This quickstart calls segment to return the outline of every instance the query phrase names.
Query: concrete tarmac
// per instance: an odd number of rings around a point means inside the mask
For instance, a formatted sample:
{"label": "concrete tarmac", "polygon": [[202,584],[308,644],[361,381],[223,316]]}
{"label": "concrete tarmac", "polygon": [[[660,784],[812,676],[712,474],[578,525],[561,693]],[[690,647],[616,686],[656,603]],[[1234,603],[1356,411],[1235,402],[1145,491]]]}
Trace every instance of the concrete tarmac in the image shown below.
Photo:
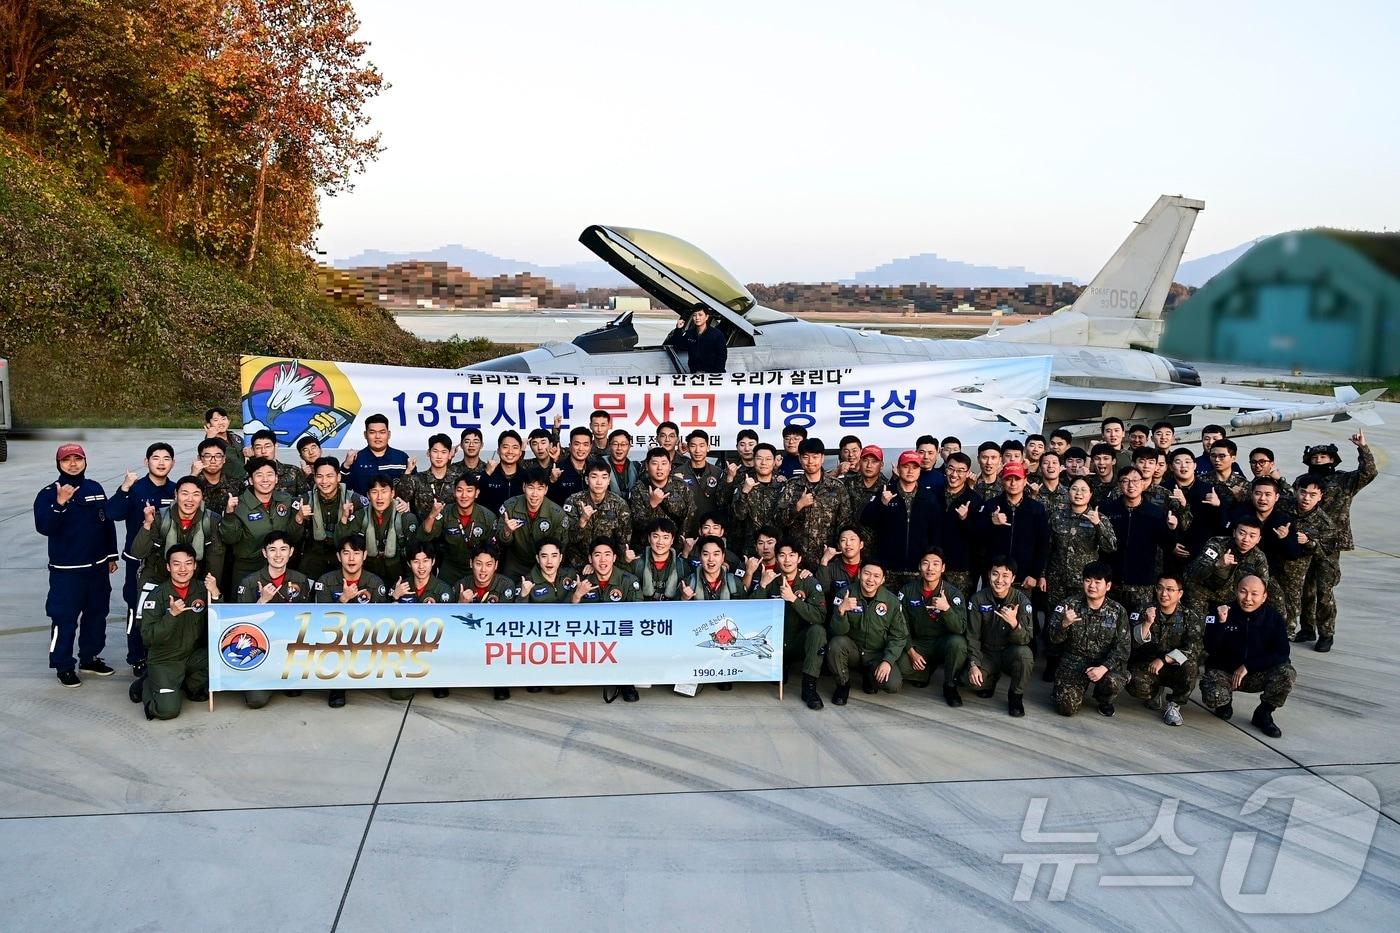
{"label": "concrete tarmac", "polygon": [[[1112,720],[1088,707],[1071,720],[1055,715],[1037,671],[1022,720],[1006,717],[1004,694],[949,710],[935,686],[808,712],[793,687],[781,702],[769,685],[683,697],[661,688],[643,690],[641,703],[604,705],[595,688],[493,701],[484,689],[394,703],[380,692],[354,693],[341,711],[310,694],[251,712],[234,696],[187,708],[176,721],[148,723],[128,699],[120,595],[114,592],[106,657],[119,674],[64,690],[46,667],[45,548],[29,517],[35,491],[53,478],[54,439],[12,441],[0,478],[0,878],[0,928],[18,930],[535,930],[555,926],[587,930],[923,930],[975,924],[978,929],[1372,929],[1388,925],[1400,895],[1400,643],[1393,595],[1400,576],[1400,405],[1379,405],[1388,425],[1368,431],[1383,472],[1355,503],[1356,550],[1345,558],[1336,649],[1324,655],[1296,645],[1297,690],[1276,717],[1285,735],[1271,741],[1248,724],[1256,699],[1241,696],[1234,722],[1219,721],[1193,701],[1176,730],[1126,695]],[[180,465],[191,462],[199,431],[81,431],[93,476],[111,492],[154,438],[175,441]],[[1317,422],[1264,438],[1291,478],[1303,444],[1334,440],[1353,467],[1352,425]]]}

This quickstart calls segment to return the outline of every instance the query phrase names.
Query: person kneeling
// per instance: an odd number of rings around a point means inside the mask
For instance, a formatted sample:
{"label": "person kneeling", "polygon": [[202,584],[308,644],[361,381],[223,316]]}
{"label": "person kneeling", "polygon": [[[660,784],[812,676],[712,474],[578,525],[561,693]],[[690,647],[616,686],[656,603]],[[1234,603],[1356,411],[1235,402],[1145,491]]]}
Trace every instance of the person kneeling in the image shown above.
{"label": "person kneeling", "polygon": [[[380,578],[364,569],[367,547],[365,536],[358,534],[352,534],[342,539],[337,552],[340,569],[326,573],[314,583],[315,603],[359,604],[387,602],[388,598],[386,586]],[[346,702],[346,690],[329,690],[328,705],[332,708],[342,708]],[[390,698],[402,700],[410,698],[414,692],[410,689],[390,691]]]}
{"label": "person kneeling", "polygon": [[1272,739],[1282,735],[1271,714],[1284,704],[1296,680],[1296,672],[1291,664],[1286,622],[1277,610],[1266,603],[1267,590],[1262,578],[1249,574],[1239,581],[1233,603],[1217,607],[1215,614],[1205,616],[1204,643],[1207,660],[1200,687],[1203,703],[1219,718],[1229,720],[1233,714],[1232,695],[1235,691],[1261,694],[1261,700],[1252,717],[1252,723]]}
{"label": "person kneeling", "polygon": [[1115,712],[1113,701],[1126,683],[1130,640],[1127,623],[1127,613],[1123,606],[1107,597],[1111,584],[1112,571],[1105,562],[1092,561],[1082,568],[1083,596],[1076,596],[1055,607],[1047,626],[1050,642],[1062,646],[1061,660],[1056,670],[1053,693],[1056,710],[1063,716],[1072,716],[1077,712],[1092,683],[1099,711],[1103,716],[1113,716]]}
{"label": "person kneeling", "polygon": [[978,697],[989,698],[994,695],[997,682],[1003,672],[1009,676],[1008,714],[1013,717],[1025,716],[1023,697],[1034,661],[1030,646],[1032,637],[1033,617],[1031,603],[1023,591],[1014,587],[1018,565],[1013,558],[1002,555],[992,559],[987,574],[988,586],[974,594],[968,605],[967,641],[969,661],[964,683],[977,690]]}
{"label": "person kneeling", "polygon": [[885,571],[880,563],[868,558],[860,570],[858,592],[849,589],[843,600],[836,605],[830,626],[832,635],[827,652],[827,662],[838,683],[831,701],[838,706],[847,704],[851,666],[858,666],[862,675],[862,691],[873,695],[879,688],[888,693],[898,693],[902,682],[898,662],[908,644],[908,633],[899,599],[884,587]]}
{"label": "person kneeling", "polygon": [[919,578],[906,584],[899,593],[910,635],[910,643],[899,663],[901,676],[915,686],[927,686],[939,664],[944,667],[943,694],[948,706],[959,707],[963,702],[957,688],[957,680],[967,659],[967,609],[961,592],[944,578],[944,553],[937,545],[927,548],[919,562]]}
{"label": "person kneeling", "polygon": [[1164,573],[1157,581],[1153,605],[1129,617],[1133,646],[1129,661],[1130,680],[1125,688],[1130,695],[1146,701],[1149,708],[1163,711],[1163,722],[1178,727],[1184,723],[1181,709],[1200,680],[1200,665],[1203,654],[1202,635],[1203,623],[1200,614],[1186,607],[1183,600],[1183,582],[1178,574]]}
{"label": "person kneeling", "polygon": [[177,544],[167,549],[166,562],[169,579],[148,593],[141,602],[140,629],[148,654],[145,675],[133,682],[130,692],[132,699],[143,703],[147,719],[174,720],[182,710],[181,689],[191,701],[202,701],[208,698],[207,631],[208,605],[219,598],[218,584],[211,573],[202,581],[194,580],[198,558],[190,545]]}

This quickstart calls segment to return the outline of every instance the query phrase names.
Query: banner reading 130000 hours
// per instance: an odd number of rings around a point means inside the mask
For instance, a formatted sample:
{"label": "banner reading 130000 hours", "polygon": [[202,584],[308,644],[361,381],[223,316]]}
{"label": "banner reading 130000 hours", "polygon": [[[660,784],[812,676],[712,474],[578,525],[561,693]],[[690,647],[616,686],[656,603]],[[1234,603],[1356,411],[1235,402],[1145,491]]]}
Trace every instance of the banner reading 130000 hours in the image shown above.
{"label": "banner reading 130000 hours", "polygon": [[566,427],[586,424],[593,409],[611,413],[614,427],[634,434],[634,456],[643,456],[660,422],[676,422],[683,436],[698,428],[710,433],[712,447],[733,450],[738,432],[749,428],[768,438],[788,424],[800,425],[832,446],[841,435],[855,433],[866,443],[902,449],[923,433],[1003,440],[1041,432],[1052,362],[1048,356],[897,363],[830,369],[794,369],[740,373],[595,376],[526,374],[416,368],[246,356],[241,359],[242,417],[246,432],[269,427],[286,446],[309,434],[327,448],[359,446],[367,417],[381,413],[389,419],[394,446],[410,450],[424,450],[432,434],[446,433],[455,440],[462,428],[480,428],[490,449],[500,431],[551,428],[557,415]]}
{"label": "banner reading 130000 hours", "polygon": [[221,605],[211,607],[208,650],[211,691],[240,690],[521,686],[572,686],[641,683],[768,682],[781,680],[784,602],[766,600],[575,604],[393,604]]}

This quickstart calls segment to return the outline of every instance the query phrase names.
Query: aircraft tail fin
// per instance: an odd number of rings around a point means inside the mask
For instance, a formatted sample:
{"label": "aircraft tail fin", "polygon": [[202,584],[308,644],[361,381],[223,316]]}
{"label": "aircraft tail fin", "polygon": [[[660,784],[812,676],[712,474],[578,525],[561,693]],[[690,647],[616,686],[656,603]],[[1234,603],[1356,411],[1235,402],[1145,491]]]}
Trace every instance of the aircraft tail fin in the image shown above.
{"label": "aircraft tail fin", "polygon": [[995,339],[1027,342],[1128,349],[1155,349],[1161,334],[1163,307],[1198,213],[1204,209],[1204,202],[1179,196],[1161,196],[1072,305],[1045,319],[1002,330]]}

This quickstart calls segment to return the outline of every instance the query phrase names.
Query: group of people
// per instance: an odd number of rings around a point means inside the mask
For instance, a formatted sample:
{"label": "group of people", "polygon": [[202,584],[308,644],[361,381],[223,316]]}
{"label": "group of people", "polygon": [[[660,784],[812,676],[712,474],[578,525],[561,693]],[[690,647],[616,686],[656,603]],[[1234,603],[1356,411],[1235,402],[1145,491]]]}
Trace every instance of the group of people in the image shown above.
{"label": "group of people", "polygon": [[[283,462],[273,431],[241,437],[218,408],[210,409],[190,472],[178,478],[173,445],[155,442],[110,497],[88,477],[84,449],[69,443],[57,449],[58,478],[36,496],[33,516],[49,547],[50,666],[65,687],[115,672],[102,660],[112,575],[124,562],[131,697],[152,718],[171,718],[207,692],[207,612],[211,602],[572,602],[766,598],[784,600],[784,674],[800,668],[802,701],[820,710],[819,677],[833,675],[832,703],[845,706],[854,679],[866,693],[930,686],[940,666],[943,698],[961,707],[963,688],[990,699],[1004,675],[1009,715],[1024,716],[1024,695],[1038,659],[1060,715],[1075,715],[1088,697],[1108,717],[1123,690],[1180,726],[1184,702],[1199,687],[1203,705],[1228,720],[1236,692],[1261,694],[1251,721],[1270,737],[1282,734],[1273,718],[1295,683],[1290,644],[1328,651],[1334,642],[1341,552],[1352,548],[1351,499],[1377,475],[1364,434],[1353,435],[1358,466],[1345,471],[1336,445],[1307,447],[1301,474],[1289,483],[1270,448],[1254,447],[1241,470],[1237,444],[1216,424],[1203,429],[1201,453],[1177,444],[1174,426],[1102,421],[1098,442],[1081,446],[1068,430],[964,449],[959,438],[922,436],[887,469],[885,451],[847,435],[829,468],[826,443],[789,424],[776,446],[742,430],[731,453],[712,459],[709,435],[663,422],[644,457],[632,459],[633,436],[596,410],[585,427],[502,431],[488,460],[480,429],[432,436],[423,462],[392,446],[385,416],[365,419],[365,447],[338,460],[308,436],[296,441],[294,462]],[[636,688],[619,684],[610,694],[634,703]],[[248,706],[266,705],[269,693],[247,693]],[[344,691],[328,692],[330,706],[344,706]]]}

